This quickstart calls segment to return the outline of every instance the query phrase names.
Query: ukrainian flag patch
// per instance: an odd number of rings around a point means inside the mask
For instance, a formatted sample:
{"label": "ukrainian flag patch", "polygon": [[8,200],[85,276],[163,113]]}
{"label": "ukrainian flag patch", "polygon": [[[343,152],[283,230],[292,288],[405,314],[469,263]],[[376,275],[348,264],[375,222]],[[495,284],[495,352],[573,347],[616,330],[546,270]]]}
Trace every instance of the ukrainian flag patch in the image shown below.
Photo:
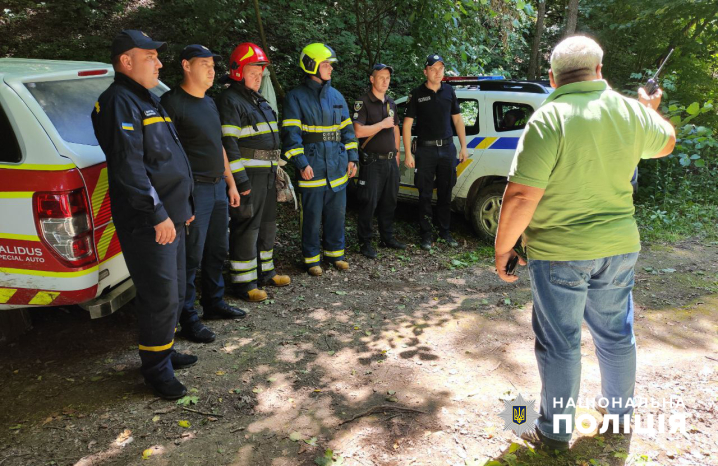
{"label": "ukrainian flag patch", "polygon": [[132,123],[121,123],[121,128],[124,130],[133,131],[134,129],[134,127]]}

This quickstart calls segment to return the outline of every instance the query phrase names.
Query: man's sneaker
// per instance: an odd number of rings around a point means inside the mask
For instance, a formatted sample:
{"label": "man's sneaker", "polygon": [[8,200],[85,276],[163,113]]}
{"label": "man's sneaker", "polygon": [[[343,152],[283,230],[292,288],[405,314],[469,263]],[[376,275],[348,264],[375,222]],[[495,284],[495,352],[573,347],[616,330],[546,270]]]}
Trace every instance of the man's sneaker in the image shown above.
{"label": "man's sneaker", "polygon": [[377,252],[374,248],[373,246],[370,242],[366,242],[361,245],[360,249],[360,253],[366,257],[371,259],[375,259],[377,256]]}
{"label": "man's sneaker", "polygon": [[340,260],[341,261],[334,261],[333,264],[336,270],[343,271],[347,271],[350,267],[348,262]]}
{"label": "man's sneaker", "polygon": [[534,428],[521,434],[520,438],[533,445],[534,447],[550,453],[560,452],[561,453],[569,450],[569,442],[560,441],[548,438],[541,433],[537,428]]}
{"label": "man's sneaker", "polygon": [[421,249],[428,251],[431,250],[432,246],[432,241],[431,234],[427,234],[429,235],[423,235],[421,239],[420,245]]}
{"label": "man's sneaker", "polygon": [[161,398],[168,400],[176,400],[186,395],[187,393],[186,387],[173,376],[171,379],[162,381],[153,381],[145,380],[145,384],[151,387],[154,393]]}
{"label": "man's sneaker", "polygon": [[240,296],[241,299],[247,302],[260,302],[266,300],[268,296],[266,292],[257,288],[254,288],[245,293],[241,293]]}
{"label": "man's sneaker", "polygon": [[318,266],[313,266],[308,269],[308,274],[315,277],[322,276],[322,274],[323,272],[321,267],[317,265]]}
{"label": "man's sneaker", "polygon": [[453,248],[457,247],[458,246],[458,242],[454,239],[451,233],[446,233],[441,235],[441,238],[445,241],[447,245]]}
{"label": "man's sneaker", "polygon": [[291,278],[287,275],[275,275],[261,284],[264,286],[268,286],[281,287],[289,285],[291,282]]}
{"label": "man's sneaker", "polygon": [[408,246],[406,244],[399,241],[392,237],[393,238],[386,239],[381,241],[380,244],[381,246],[389,248],[401,250],[405,250]]}
{"label": "man's sneaker", "polygon": [[212,307],[204,307],[203,319],[207,320],[228,319],[244,318],[247,314],[245,310],[230,305],[223,301],[219,304]]}
{"label": "man's sneaker", "polygon": [[171,362],[174,369],[177,370],[187,368],[192,366],[198,362],[198,357],[196,356],[184,353],[180,353],[176,351],[174,351],[171,356]]}
{"label": "man's sneaker", "polygon": [[181,327],[180,335],[191,341],[199,343],[208,343],[213,342],[216,338],[216,334],[199,321]]}

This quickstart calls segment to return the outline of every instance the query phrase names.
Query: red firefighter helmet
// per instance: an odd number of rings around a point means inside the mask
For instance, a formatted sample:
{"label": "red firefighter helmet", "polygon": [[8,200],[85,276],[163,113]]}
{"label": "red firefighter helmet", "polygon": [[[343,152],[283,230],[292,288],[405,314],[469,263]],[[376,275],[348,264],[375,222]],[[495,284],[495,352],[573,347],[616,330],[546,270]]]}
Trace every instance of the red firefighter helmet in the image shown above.
{"label": "red firefighter helmet", "polygon": [[263,68],[270,63],[269,59],[261,48],[255,44],[246,42],[248,43],[241,43],[235,48],[230,57],[230,78],[237,81],[242,81],[244,77],[244,66],[248,64],[257,65],[263,65]]}

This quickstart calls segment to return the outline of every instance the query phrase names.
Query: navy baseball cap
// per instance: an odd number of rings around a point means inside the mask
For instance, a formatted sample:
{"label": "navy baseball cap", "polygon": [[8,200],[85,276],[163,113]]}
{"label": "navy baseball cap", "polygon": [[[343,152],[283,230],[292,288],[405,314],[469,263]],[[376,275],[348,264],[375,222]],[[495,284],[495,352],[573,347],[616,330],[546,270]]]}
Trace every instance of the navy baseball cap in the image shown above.
{"label": "navy baseball cap", "polygon": [[192,44],[185,47],[182,51],[180,55],[180,61],[185,60],[190,60],[197,57],[204,58],[208,58],[210,57],[216,60],[220,60],[223,58],[219,55],[214,53],[208,48],[202,45],[198,44]]}
{"label": "navy baseball cap", "polygon": [[138,48],[148,50],[157,50],[159,53],[167,49],[167,42],[153,41],[148,35],[141,31],[137,30],[123,30],[113,40],[111,48],[111,58],[115,58],[117,56],[134,48]]}
{"label": "navy baseball cap", "polygon": [[424,66],[425,68],[428,67],[432,66],[437,62],[442,62],[444,65],[445,63],[444,59],[439,55],[437,54],[431,54],[427,56]]}
{"label": "navy baseball cap", "polygon": [[391,66],[382,63],[378,63],[373,65],[372,72],[375,71],[380,71],[385,69],[389,69],[390,74],[393,74],[394,70]]}

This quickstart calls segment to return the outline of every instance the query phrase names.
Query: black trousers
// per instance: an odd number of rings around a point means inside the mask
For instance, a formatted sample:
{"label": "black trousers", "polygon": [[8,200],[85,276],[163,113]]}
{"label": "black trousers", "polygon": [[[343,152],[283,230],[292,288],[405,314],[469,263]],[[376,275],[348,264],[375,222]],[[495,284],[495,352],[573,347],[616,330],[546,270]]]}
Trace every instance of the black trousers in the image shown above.
{"label": "black trousers", "polygon": [[117,232],[125,261],[136,289],[135,305],[137,310],[139,329],[139,353],[141,360],[141,372],[145,379],[151,381],[169,380],[175,375],[170,360],[173,351],[174,336],[184,299],[186,282],[185,267],[185,224],[176,224],[176,239],[171,243],[161,245],[155,241],[155,228],[145,227],[125,229],[118,225]]}
{"label": "black trousers", "polygon": [[230,213],[230,229],[229,246],[232,283],[239,292],[247,292],[258,287],[258,282],[264,282],[276,275],[273,260],[273,250],[276,234],[276,192],[275,179],[276,173],[274,168],[246,168],[251,185],[251,193],[247,196],[241,196],[241,203],[239,207],[229,209]]}
{"label": "black trousers", "polygon": [[358,238],[361,243],[371,242],[373,235],[373,219],[375,212],[377,217],[380,236],[382,240],[388,240],[394,237],[394,217],[400,181],[399,171],[395,158],[388,160],[377,160],[360,168],[360,184],[363,180],[364,184],[358,187],[360,200],[364,201],[359,210],[357,228]]}
{"label": "black trousers", "polygon": [[430,235],[432,231],[432,199],[434,187],[437,192],[437,222],[440,236],[450,232],[451,209],[450,211],[452,189],[456,183],[456,148],[453,143],[442,146],[418,146],[415,160],[415,184],[419,191],[419,212],[420,216],[419,223],[422,237]]}

